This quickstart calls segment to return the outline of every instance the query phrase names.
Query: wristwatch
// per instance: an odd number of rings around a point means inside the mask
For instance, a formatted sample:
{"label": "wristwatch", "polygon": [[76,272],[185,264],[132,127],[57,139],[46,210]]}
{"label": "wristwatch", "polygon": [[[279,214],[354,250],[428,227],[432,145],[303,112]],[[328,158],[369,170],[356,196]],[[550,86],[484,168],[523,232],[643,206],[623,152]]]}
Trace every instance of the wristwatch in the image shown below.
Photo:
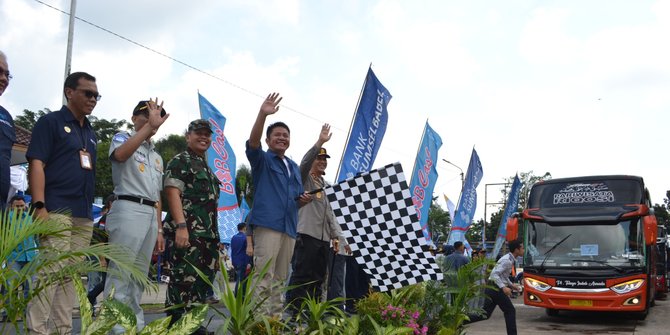
{"label": "wristwatch", "polygon": [[185,223],[178,223],[177,226],[178,230],[180,228],[187,228],[187,224]]}
{"label": "wristwatch", "polygon": [[32,208],[37,209],[42,209],[46,206],[45,205],[43,201],[36,201],[32,203]]}

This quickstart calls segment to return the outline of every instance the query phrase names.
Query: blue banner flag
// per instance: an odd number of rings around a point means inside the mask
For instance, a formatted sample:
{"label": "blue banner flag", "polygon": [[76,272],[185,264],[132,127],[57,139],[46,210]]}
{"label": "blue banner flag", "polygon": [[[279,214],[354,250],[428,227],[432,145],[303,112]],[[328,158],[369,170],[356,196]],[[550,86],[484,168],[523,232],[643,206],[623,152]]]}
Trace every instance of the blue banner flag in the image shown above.
{"label": "blue banner flag", "polygon": [[442,145],[442,141],[440,137],[430,126],[427,121],[426,123],[424,134],[418,151],[410,184],[410,190],[412,197],[412,201],[417,210],[417,215],[427,244],[432,244],[432,239],[428,225],[428,214],[432,200],[432,196],[438,175],[436,168],[436,162],[438,158],[438,150]]}
{"label": "blue banner flag", "polygon": [[455,219],[452,225],[448,243],[452,244],[457,241],[461,241],[465,242],[465,234],[469,228],[476,210],[477,200],[476,188],[480,182],[483,176],[483,169],[479,158],[475,150],[473,149],[471,157],[467,171],[463,188],[461,192],[461,196],[456,210]]}
{"label": "blue banner flag", "polygon": [[224,136],[224,130],[226,118],[206,99],[202,95],[198,94],[201,117],[209,122],[213,130],[211,146],[207,151],[207,158],[208,164],[221,183],[220,188],[220,194],[217,208],[218,212],[218,228],[221,243],[230,243],[231,237],[237,233],[237,224],[240,223],[241,213],[237,201],[235,188],[236,158],[231,146]]}
{"label": "blue banner flag", "polygon": [[248,215],[250,211],[250,208],[245,198],[246,197],[242,197],[241,204],[240,203],[241,217],[241,221],[244,222],[245,222]]}
{"label": "blue banner flag", "polygon": [[497,234],[493,252],[488,254],[488,258],[495,259],[501,249],[506,238],[506,231],[507,221],[518,208],[518,206],[522,184],[520,180],[517,175],[516,175],[512,184],[510,191]]}
{"label": "blue banner flag", "polygon": [[337,179],[338,182],[354,176],[359,173],[370,171],[379,149],[385,132],[388,120],[387,106],[392,96],[376,77],[371,68],[369,68],[360,100],[349,135],[348,143],[346,145],[339,172]]}

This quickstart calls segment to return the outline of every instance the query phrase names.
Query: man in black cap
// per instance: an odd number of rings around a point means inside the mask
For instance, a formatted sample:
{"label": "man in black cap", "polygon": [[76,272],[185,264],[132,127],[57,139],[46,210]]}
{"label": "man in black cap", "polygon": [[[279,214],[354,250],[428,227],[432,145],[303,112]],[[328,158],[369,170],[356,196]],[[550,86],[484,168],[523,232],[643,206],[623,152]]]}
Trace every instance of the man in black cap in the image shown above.
{"label": "man in black cap", "polygon": [[[121,131],[114,135],[109,151],[109,157],[111,161],[115,200],[114,205],[107,214],[105,229],[108,233],[110,244],[125,245],[136,257],[136,264],[144,273],[148,272],[153,251],[164,252],[164,240],[162,232],[160,192],[162,188],[163,160],[156,151],[151,138],[169,116],[157,102],[152,100],[142,100],[133,110],[132,122],[135,128],[131,131]],[[130,307],[136,315],[138,331],[144,328],[144,315],[140,303],[144,288],[128,275],[120,271],[110,271],[105,284],[105,297],[109,295],[114,288],[114,298]],[[127,330],[118,325],[113,328],[113,333],[120,334]],[[116,265],[111,261],[108,268],[115,269]]]}
{"label": "man in black cap", "polygon": [[[330,204],[325,195],[323,189],[326,184],[323,176],[327,167],[327,160],[330,156],[322,145],[331,138],[330,125],[324,124],[320,132],[319,137],[314,145],[304,156],[300,165],[300,170],[304,191],[310,193],[311,201],[299,209],[298,218],[297,235],[292,262],[293,271],[289,283],[290,289],[287,294],[287,301],[290,308],[290,312],[294,313],[298,311],[304,299],[311,297],[318,300],[322,294],[322,286],[331,255],[338,250],[339,237],[342,237],[342,232],[334,216]],[[331,251],[331,243],[335,250]]]}
{"label": "man in black cap", "polygon": [[[165,231],[167,238],[167,247],[170,251],[170,256],[167,262],[166,271],[170,276],[166,297],[166,307],[171,308],[167,313],[172,316],[171,324],[177,321],[185,312],[193,307],[193,303],[205,304],[210,286],[200,276],[196,268],[208,278],[213,279],[219,260],[218,244],[220,240],[217,225],[217,210],[220,182],[208,166],[205,154],[211,144],[212,128],[207,120],[200,119],[190,122],[186,135],[187,150],[177,155],[167,164],[164,181],[165,194],[170,210],[166,219]],[[205,327],[201,327],[193,334],[211,334]]]}

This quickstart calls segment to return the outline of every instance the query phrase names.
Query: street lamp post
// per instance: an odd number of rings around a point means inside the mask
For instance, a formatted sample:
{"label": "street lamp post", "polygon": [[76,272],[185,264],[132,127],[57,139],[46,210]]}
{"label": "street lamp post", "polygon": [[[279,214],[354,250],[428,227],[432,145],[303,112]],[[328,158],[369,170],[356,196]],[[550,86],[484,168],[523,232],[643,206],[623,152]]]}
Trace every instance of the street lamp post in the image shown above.
{"label": "street lamp post", "polygon": [[461,185],[463,189],[464,183],[464,173],[462,169],[458,166],[451,162],[445,159],[442,159],[444,162],[449,164],[459,169],[460,171],[460,173],[462,185]]}

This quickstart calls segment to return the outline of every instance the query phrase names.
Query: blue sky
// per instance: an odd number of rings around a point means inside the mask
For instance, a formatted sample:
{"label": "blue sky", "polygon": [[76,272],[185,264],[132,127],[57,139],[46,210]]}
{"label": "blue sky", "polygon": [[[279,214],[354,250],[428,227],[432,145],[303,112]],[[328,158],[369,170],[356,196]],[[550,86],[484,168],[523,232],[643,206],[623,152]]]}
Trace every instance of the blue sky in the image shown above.
{"label": "blue sky", "polygon": [[[236,151],[238,163],[246,163],[243,149],[263,96],[276,90],[284,96],[284,105],[270,121],[285,121],[292,128],[292,143],[288,154],[297,161],[315,141],[322,123],[332,123],[334,136],[326,146],[332,157],[326,176],[333,180],[368,64],[393,95],[389,108],[389,123],[375,167],[400,160],[408,176],[411,172],[424,123],[427,119],[444,143],[438,155],[466,169],[473,146],[478,151],[485,173],[479,189],[478,219],[483,216],[485,183],[498,183],[520,171],[549,172],[555,177],[604,174],[635,174],[645,178],[655,203],[661,203],[670,185],[666,177],[670,159],[665,153],[670,104],[670,43],[670,1],[443,1],[242,1],[202,0],[185,5],[184,1],[78,1],[77,16],[186,63],[223,80],[218,80],[77,20],[72,63],[73,71],[86,71],[97,77],[102,98],[93,114],[105,118],[128,119],[138,100],[159,96],[172,116],[157,136],[181,132],[189,121],[198,117],[197,94],[198,90],[228,117],[226,134]],[[60,108],[68,17],[34,0],[3,0],[0,4],[0,49],[7,53],[14,78],[0,101],[15,116],[25,109]],[[440,161],[436,192],[457,200],[460,189],[459,170]],[[41,0],[48,5],[68,11],[70,0]],[[489,188],[489,202],[500,200],[495,188]]]}

